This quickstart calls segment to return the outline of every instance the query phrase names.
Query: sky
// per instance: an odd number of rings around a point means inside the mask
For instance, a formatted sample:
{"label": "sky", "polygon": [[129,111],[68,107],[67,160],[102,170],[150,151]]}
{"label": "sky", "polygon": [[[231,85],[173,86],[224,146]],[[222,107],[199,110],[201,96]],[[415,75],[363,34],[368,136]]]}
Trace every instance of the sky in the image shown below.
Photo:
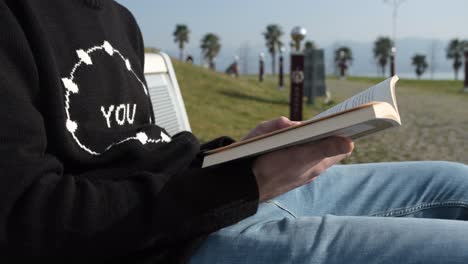
{"label": "sky", "polygon": [[[142,31],[146,46],[157,47],[172,56],[178,57],[178,49],[172,34],[177,24],[186,24],[190,30],[190,39],[185,52],[194,56],[196,64],[201,62],[200,49],[200,41],[205,33],[216,33],[220,38],[222,46],[220,55],[216,59],[221,71],[233,61],[234,55],[239,55],[241,48],[247,46],[250,51],[248,57],[249,65],[244,67],[250,72],[257,70],[255,63],[260,52],[267,53],[263,36],[266,26],[273,23],[280,25],[285,33],[282,41],[286,44],[290,42],[290,31],[295,26],[304,26],[307,30],[306,40],[312,40],[320,48],[324,49],[328,60],[332,60],[333,52],[337,45],[349,45],[358,52],[355,57],[354,70],[363,74],[375,67],[372,57],[372,43],[380,36],[392,36],[392,5],[384,3],[384,0],[291,0],[287,1],[269,0],[238,0],[232,1],[216,0],[115,0],[128,8],[134,15]],[[401,65],[408,74],[412,72],[410,60],[413,53],[425,49],[428,55],[427,47],[434,41],[438,41],[438,57],[439,71],[449,72],[451,63],[445,57],[445,45],[452,38],[468,39],[468,0],[405,0],[398,10],[396,29],[397,48],[401,42],[400,51],[407,56],[397,56],[397,65]],[[271,59],[267,56],[267,63]],[[407,44],[409,39],[411,44]]]}
{"label": "sky", "polygon": [[[273,23],[280,25],[285,33],[285,42],[289,42],[289,34],[292,28],[297,25],[304,26],[308,30],[307,38],[312,40],[320,46],[325,46],[340,40],[368,42],[375,40],[379,35],[392,35],[392,7],[381,0],[291,0],[287,1],[269,0],[239,0],[233,1],[211,0],[117,0],[133,12],[142,30],[147,46],[155,46],[165,49],[175,46],[172,35],[176,24],[187,24],[191,31],[189,46],[194,46],[198,48],[200,40],[205,33],[211,32],[219,35],[223,45],[236,47],[246,42],[252,45],[263,45],[264,41],[261,35],[267,25]],[[414,37],[436,38],[445,40],[456,37],[468,38],[468,0],[405,0],[398,9],[397,30],[397,38]]]}

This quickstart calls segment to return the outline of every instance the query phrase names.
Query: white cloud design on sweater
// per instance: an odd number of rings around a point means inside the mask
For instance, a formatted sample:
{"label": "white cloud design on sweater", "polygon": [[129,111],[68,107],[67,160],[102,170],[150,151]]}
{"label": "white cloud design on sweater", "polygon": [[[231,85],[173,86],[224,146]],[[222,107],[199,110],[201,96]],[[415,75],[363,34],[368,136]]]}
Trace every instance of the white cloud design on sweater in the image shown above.
{"label": "white cloud design on sweater", "polygon": [[[103,45],[93,47],[87,50],[80,49],[76,51],[79,61],[74,66],[68,78],[62,78],[62,82],[65,88],[65,110],[67,119],[65,125],[66,128],[80,148],[93,155],[101,155],[110,149],[114,146],[118,145],[131,140],[139,141],[140,143],[144,145],[148,144],[167,143],[171,142],[171,138],[163,132],[160,133],[160,139],[149,138],[147,134],[143,132],[139,132],[133,137],[129,137],[117,142],[115,142],[106,147],[103,152],[98,152],[83,143],[76,134],[76,132],[79,127],[79,123],[71,118],[70,111],[70,105],[71,103],[70,96],[73,95],[79,94],[79,84],[75,83],[75,74],[78,68],[85,66],[93,66],[93,61],[91,55],[95,52],[104,50],[109,56],[114,56],[115,53],[122,59],[127,69],[139,82],[146,96],[148,96],[148,89],[133,70],[130,60],[126,58],[107,41],[104,41]],[[149,124],[154,124],[154,123],[150,116]],[[129,119],[133,124],[133,121],[130,117]],[[110,127],[109,121],[108,126]]]}

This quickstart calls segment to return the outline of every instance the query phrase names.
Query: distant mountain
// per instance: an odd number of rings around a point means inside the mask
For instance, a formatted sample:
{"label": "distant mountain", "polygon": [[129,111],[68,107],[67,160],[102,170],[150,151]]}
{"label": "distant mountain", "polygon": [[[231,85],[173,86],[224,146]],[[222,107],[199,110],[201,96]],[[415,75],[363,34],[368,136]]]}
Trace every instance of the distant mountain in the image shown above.
{"label": "distant mountain", "polygon": [[[439,79],[450,79],[454,78],[453,70],[451,65],[452,61],[446,59],[445,49],[448,44],[449,40],[445,40],[425,38],[403,38],[397,40],[397,53],[396,68],[399,75],[406,78],[415,78],[414,69],[411,64],[411,57],[417,53],[424,54],[429,64],[429,68],[422,78],[431,78],[431,71],[433,78]],[[326,63],[326,70],[327,74],[334,74],[333,58],[334,50],[343,45],[350,47],[352,49],[354,60],[349,70],[351,75],[370,76],[379,76],[380,72],[373,57],[373,42],[365,42],[349,41],[343,40],[324,47]],[[247,42],[237,47],[223,44],[220,55],[216,59],[217,71],[224,71],[234,60],[235,55],[239,56],[240,60],[239,64],[241,73],[258,74],[259,56],[260,52],[265,53],[265,64],[267,73],[271,73],[271,57],[266,50],[263,44],[249,45]],[[200,50],[188,48],[187,53],[192,55],[196,64],[201,64],[201,59]],[[164,51],[177,58],[179,53],[174,47]],[[289,72],[289,60],[285,59],[285,66],[286,72]]]}

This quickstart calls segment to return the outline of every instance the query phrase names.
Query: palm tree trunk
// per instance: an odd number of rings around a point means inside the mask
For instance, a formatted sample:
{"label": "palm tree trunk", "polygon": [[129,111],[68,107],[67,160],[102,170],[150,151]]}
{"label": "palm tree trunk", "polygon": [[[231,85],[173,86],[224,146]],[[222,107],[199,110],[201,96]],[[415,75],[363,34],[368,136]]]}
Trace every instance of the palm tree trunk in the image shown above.
{"label": "palm tree trunk", "polygon": [[215,71],[215,67],[216,69],[214,62],[214,58],[211,58],[210,56],[209,61],[209,68],[214,71]]}
{"label": "palm tree trunk", "polygon": [[454,70],[455,74],[455,80],[458,81],[458,69],[456,69]]}
{"label": "palm tree trunk", "polygon": [[275,53],[272,53],[272,74],[275,75],[276,71],[276,60]]}
{"label": "palm tree trunk", "polygon": [[184,59],[184,50],[185,46],[183,41],[181,41],[179,42],[180,56],[180,60],[183,61]]}

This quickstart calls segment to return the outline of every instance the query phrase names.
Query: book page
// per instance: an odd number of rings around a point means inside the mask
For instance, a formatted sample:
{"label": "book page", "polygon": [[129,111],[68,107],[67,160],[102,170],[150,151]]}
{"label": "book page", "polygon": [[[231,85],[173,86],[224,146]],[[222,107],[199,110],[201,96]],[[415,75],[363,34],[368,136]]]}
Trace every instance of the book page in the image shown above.
{"label": "book page", "polygon": [[364,91],[327,110],[315,116],[310,120],[314,120],[338,113],[372,102],[386,102],[393,106],[394,109],[398,112],[394,92],[395,83],[398,81],[398,77],[394,76],[376,85],[371,87]]}

